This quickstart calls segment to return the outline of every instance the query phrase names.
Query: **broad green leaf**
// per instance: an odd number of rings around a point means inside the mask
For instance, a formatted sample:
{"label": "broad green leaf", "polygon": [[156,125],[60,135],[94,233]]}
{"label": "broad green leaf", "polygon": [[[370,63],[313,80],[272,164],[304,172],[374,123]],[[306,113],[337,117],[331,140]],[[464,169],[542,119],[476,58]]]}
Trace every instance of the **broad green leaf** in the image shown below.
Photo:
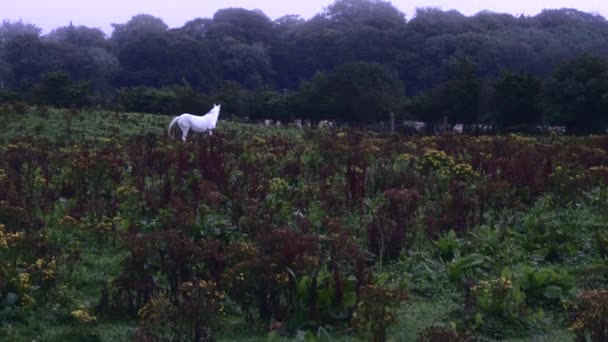
{"label": "broad green leaf", "polygon": [[547,286],[543,294],[546,298],[551,299],[556,299],[562,296],[563,292],[562,288],[558,286]]}

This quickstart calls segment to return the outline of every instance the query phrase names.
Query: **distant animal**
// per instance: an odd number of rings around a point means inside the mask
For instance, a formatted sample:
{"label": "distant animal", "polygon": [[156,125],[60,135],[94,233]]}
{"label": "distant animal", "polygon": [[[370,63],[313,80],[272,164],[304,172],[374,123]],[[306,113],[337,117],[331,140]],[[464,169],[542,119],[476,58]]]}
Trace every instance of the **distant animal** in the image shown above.
{"label": "distant animal", "polygon": [[453,130],[457,133],[462,134],[464,130],[464,124],[455,124],[453,128]]}
{"label": "distant animal", "polygon": [[273,125],[273,120],[267,120],[269,119],[265,120],[264,121],[264,125],[267,127],[269,127]]}
{"label": "distant animal", "polygon": [[427,125],[423,122],[419,121],[405,121],[403,122],[404,126],[405,126],[415,130],[415,131],[422,132],[426,126]]}
{"label": "distant animal", "polygon": [[335,122],[326,120],[322,120],[321,122],[320,120],[318,127],[321,128],[331,128],[335,127]]}
{"label": "distant animal", "polygon": [[174,118],[169,125],[168,130],[168,135],[171,136],[171,129],[176,123],[182,132],[182,140],[185,142],[189,131],[192,130],[193,132],[202,133],[209,132],[210,136],[216,127],[217,122],[221,109],[221,105],[214,105],[214,107],[206,114],[202,116],[198,116],[187,113],[182,114]]}

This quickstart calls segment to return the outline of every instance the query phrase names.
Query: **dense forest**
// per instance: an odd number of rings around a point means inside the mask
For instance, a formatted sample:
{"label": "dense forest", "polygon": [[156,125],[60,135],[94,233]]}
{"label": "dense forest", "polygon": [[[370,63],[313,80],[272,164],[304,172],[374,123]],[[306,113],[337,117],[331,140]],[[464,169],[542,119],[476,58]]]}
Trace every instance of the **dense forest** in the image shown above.
{"label": "dense forest", "polygon": [[0,27],[0,101],[58,106],[102,106],[134,111],[171,114],[187,111],[198,113],[206,111],[212,102],[222,102],[224,115],[263,119],[329,119],[352,122],[384,121],[392,111],[400,118],[433,121],[447,116],[451,123],[488,123],[505,130],[541,124],[564,124],[572,133],[598,131],[608,125],[608,24],[602,16],[569,9],[546,10],[535,16],[516,16],[484,11],[472,16],[431,8],[419,8],[410,20],[390,2],[377,0],[337,0],[308,21],[291,14],[272,20],[261,11],[232,8],[218,10],[212,18],[196,18],[177,28],[170,28],[159,18],[145,14],[134,15],[127,23],[114,24],[111,36],[96,28],[68,25],[45,34],[34,24],[21,21],[4,21]]}

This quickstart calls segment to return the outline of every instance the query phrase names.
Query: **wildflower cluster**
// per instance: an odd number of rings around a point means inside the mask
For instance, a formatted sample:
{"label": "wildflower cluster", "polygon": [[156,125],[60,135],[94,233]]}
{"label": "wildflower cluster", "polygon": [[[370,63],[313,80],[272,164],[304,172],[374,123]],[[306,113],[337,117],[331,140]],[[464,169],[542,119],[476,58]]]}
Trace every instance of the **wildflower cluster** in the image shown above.
{"label": "wildflower cluster", "polygon": [[167,314],[166,309],[170,306],[170,302],[168,297],[164,295],[158,295],[153,297],[138,311],[138,315],[140,319],[140,324],[145,327],[151,328],[163,323],[167,318]]}
{"label": "wildflower cluster", "polygon": [[478,285],[473,286],[471,289],[472,293],[476,296],[479,307],[484,311],[502,314],[505,309],[505,300],[513,288],[511,280],[502,277],[488,281],[480,281]]}
{"label": "wildflower cluster", "polygon": [[33,267],[41,276],[41,279],[45,282],[52,282],[56,277],[56,270],[57,266],[55,258],[48,262],[41,258],[38,258]]}
{"label": "wildflower cluster", "polygon": [[114,229],[114,225],[116,221],[116,217],[111,220],[107,219],[109,218],[103,217],[105,218],[101,221],[93,225],[93,231],[98,237],[103,238],[110,236],[113,233]]}
{"label": "wildflower cluster", "polygon": [[518,144],[524,144],[522,145],[532,144],[536,143],[536,140],[534,138],[528,137],[523,136],[512,133],[508,135],[509,139]]}
{"label": "wildflower cluster", "polygon": [[370,332],[373,341],[385,341],[388,327],[397,322],[397,317],[395,308],[401,304],[407,297],[403,291],[384,287],[376,285],[368,285],[361,288],[361,298],[354,314],[354,321],[357,326],[362,329]]}
{"label": "wildflower cluster", "polygon": [[71,317],[78,321],[79,322],[86,324],[92,323],[92,322],[96,321],[96,317],[91,314],[87,309],[81,308],[82,309],[78,309],[71,312]]}
{"label": "wildflower cluster", "polygon": [[454,158],[448,155],[444,151],[440,151],[431,149],[425,152],[419,160],[417,167],[419,171],[426,172],[430,170],[434,170],[441,176],[453,176],[459,179],[467,179],[475,177],[479,177],[479,173],[475,171],[471,165],[467,163],[457,163]]}
{"label": "wildflower cluster", "polygon": [[475,171],[471,165],[467,163],[459,163],[454,166],[452,170],[454,175],[459,179],[467,179],[475,177],[479,177],[479,173]]}
{"label": "wildflower cluster", "polygon": [[270,180],[269,188],[271,193],[280,193],[287,190],[289,187],[289,183],[285,180],[281,178],[274,178]]}
{"label": "wildflower cluster", "polygon": [[24,240],[25,236],[25,233],[21,231],[13,233],[5,233],[5,239],[9,247],[20,242]]}
{"label": "wildflower cluster", "polygon": [[17,280],[17,287],[19,292],[21,305],[25,307],[32,307],[36,301],[31,296],[31,294],[33,287],[30,274],[26,272],[18,273]]}
{"label": "wildflower cluster", "polygon": [[118,198],[129,198],[134,195],[138,194],[138,190],[135,187],[131,186],[121,186],[116,190],[116,194]]}
{"label": "wildflower cluster", "polygon": [[58,223],[59,226],[64,228],[65,229],[76,229],[78,226],[78,222],[74,217],[67,215],[60,219]]}
{"label": "wildflower cluster", "polygon": [[607,166],[601,165],[603,166],[594,166],[589,168],[588,171],[591,177],[592,177],[600,182],[600,184],[607,185],[608,185],[608,166]]}
{"label": "wildflower cluster", "polygon": [[579,297],[579,303],[574,312],[573,321],[568,329],[576,335],[577,339],[582,341],[588,339],[592,341],[604,341],[608,336],[608,332],[605,327],[608,327],[608,290],[589,290],[582,293]]}
{"label": "wildflower cluster", "polygon": [[8,244],[7,237],[5,230],[5,225],[1,224],[0,225],[0,249],[6,249],[8,248]]}
{"label": "wildflower cluster", "polygon": [[418,168],[420,171],[435,170],[439,170],[450,169],[455,165],[455,161],[452,157],[447,155],[444,151],[429,149],[421,157],[418,162]]}
{"label": "wildflower cluster", "polygon": [[398,155],[395,159],[396,162],[404,163],[408,163],[414,160],[415,160],[415,156],[409,153],[405,153]]}

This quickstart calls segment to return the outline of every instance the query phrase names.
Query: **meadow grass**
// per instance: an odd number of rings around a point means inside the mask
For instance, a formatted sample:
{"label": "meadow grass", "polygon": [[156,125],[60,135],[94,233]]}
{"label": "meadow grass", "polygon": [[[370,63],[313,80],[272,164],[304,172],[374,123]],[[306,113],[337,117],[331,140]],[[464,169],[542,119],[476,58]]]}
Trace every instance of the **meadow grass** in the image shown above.
{"label": "meadow grass", "polygon": [[[93,329],[80,325],[70,319],[69,312],[80,307],[93,307],[98,303],[104,282],[120,273],[120,263],[127,253],[120,244],[99,243],[90,232],[73,232],[63,230],[53,225],[49,225],[51,241],[66,249],[72,244],[79,244],[80,257],[71,267],[63,263],[59,271],[62,276],[52,294],[57,297],[45,305],[32,310],[16,309],[0,313],[0,321],[11,321],[10,325],[3,325],[0,329],[0,339],[9,341],[131,341],[138,322],[135,317],[118,319],[99,317]],[[154,134],[166,137],[171,116],[136,113],[115,113],[107,111],[85,111],[70,114],[67,110],[51,109],[46,117],[34,108],[22,115],[13,114],[1,119],[3,123],[0,127],[0,143],[7,144],[17,139],[30,136],[39,136],[54,142],[93,142],[97,140]],[[442,289],[443,282],[433,284],[436,295],[413,294],[398,310],[399,323],[390,329],[389,336],[392,341],[415,341],[423,329],[436,324],[449,325],[462,302],[462,296],[449,289]],[[253,328],[245,323],[239,315],[231,315],[224,320],[222,330],[217,333],[219,341],[269,341],[268,330],[259,327]],[[256,125],[222,121],[220,116],[217,131],[231,132],[244,139],[254,136],[263,137],[279,134],[301,142],[303,135],[302,130],[287,128],[267,128]],[[504,341],[570,341],[573,337],[561,323],[548,320],[546,329],[525,337],[517,337],[517,331],[507,332]],[[341,331],[331,331],[332,338],[337,341],[355,341],[363,339],[354,330]],[[64,213],[58,208],[51,216],[60,218]],[[589,213],[582,209],[577,215],[583,220]],[[294,338],[278,337],[273,340],[290,341]],[[601,220],[605,217],[600,215],[594,220]]]}

